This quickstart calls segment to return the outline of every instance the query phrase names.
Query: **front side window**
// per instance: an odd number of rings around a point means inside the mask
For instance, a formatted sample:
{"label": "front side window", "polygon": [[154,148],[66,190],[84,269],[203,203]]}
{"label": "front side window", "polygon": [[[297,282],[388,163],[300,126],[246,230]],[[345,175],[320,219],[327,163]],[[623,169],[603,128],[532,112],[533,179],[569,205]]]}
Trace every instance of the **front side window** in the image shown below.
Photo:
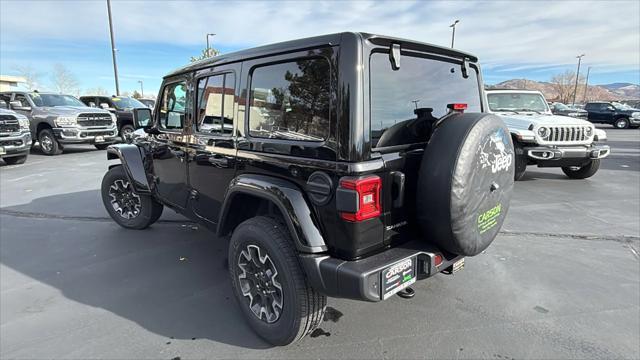
{"label": "front side window", "polygon": [[323,141],[329,136],[330,100],[330,65],[326,59],[315,58],[258,67],[254,69],[251,78],[251,88],[249,122],[249,134],[254,137],[306,141]]}
{"label": "front side window", "polygon": [[184,126],[186,109],[187,107],[187,90],[185,82],[179,82],[166,85],[162,94],[161,101],[162,101],[159,114],[159,122],[161,127],[165,129],[182,129]]}
{"label": "front side window", "polygon": [[14,100],[14,101],[18,101],[20,102],[22,107],[29,107],[31,106],[27,99],[25,95],[20,94],[16,94]]}
{"label": "front side window", "polygon": [[197,131],[202,133],[222,135],[231,135],[233,132],[233,114],[235,94],[235,76],[231,73],[226,73],[203,78],[198,81],[198,116]]}
{"label": "front side window", "polygon": [[373,52],[370,57],[370,84],[371,138],[373,147],[384,147],[424,142],[428,140],[423,132],[425,121],[433,121],[448,113],[447,105],[454,103],[466,103],[468,112],[481,112],[481,96],[476,68],[470,65],[468,69],[468,78],[463,76],[460,63],[415,56],[408,53],[402,53],[399,70],[393,70],[388,53]]}

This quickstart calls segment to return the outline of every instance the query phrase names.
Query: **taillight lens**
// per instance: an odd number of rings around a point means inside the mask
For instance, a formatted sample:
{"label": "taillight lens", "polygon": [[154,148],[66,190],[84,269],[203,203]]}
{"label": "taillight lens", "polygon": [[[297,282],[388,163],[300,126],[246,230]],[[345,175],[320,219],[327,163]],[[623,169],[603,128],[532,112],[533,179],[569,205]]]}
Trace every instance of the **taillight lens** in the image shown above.
{"label": "taillight lens", "polygon": [[448,104],[447,107],[452,110],[459,111],[463,111],[467,109],[468,105],[465,103],[451,103],[453,104]]}
{"label": "taillight lens", "polygon": [[340,181],[340,186],[345,189],[352,190],[357,193],[358,209],[356,213],[341,212],[341,217],[345,220],[355,222],[361,221],[372,218],[377,217],[381,214],[381,201],[380,196],[382,183],[380,177],[373,175],[361,178],[342,178]]}

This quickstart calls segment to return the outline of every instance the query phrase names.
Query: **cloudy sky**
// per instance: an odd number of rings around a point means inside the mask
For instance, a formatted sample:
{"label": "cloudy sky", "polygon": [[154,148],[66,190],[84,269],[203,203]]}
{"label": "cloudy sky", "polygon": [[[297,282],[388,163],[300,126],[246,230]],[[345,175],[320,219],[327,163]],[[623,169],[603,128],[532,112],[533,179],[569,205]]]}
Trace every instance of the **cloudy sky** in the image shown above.
{"label": "cloudy sky", "polygon": [[[553,74],[576,67],[576,55],[584,53],[583,64],[591,67],[590,83],[599,84],[618,82],[640,83],[640,1],[487,1],[483,2],[461,1],[438,2],[424,1],[340,1],[328,2],[274,1],[252,2],[160,1],[112,1],[121,91],[139,90],[138,80],[143,80],[146,93],[157,91],[162,75],[189,62],[190,56],[197,55],[205,46],[205,33],[217,33],[212,42],[217,49],[227,52],[273,42],[341,31],[362,31],[408,38],[445,46],[450,46],[451,32],[449,25],[456,19],[460,19],[456,32],[456,47],[479,56],[486,83],[494,83],[513,78],[548,80]],[[0,74],[15,74],[17,66],[30,66],[41,71],[42,89],[48,86],[48,74],[55,63],[65,64],[76,75],[82,89],[100,87],[114,93],[106,4],[106,0],[48,1],[0,0]]]}

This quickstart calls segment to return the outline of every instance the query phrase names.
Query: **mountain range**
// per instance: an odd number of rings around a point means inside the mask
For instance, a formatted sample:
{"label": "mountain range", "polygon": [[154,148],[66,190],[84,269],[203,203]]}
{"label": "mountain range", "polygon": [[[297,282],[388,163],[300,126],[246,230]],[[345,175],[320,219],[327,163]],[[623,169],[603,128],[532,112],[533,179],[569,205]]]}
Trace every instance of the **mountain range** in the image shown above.
{"label": "mountain range", "polygon": [[[602,101],[625,100],[640,99],[640,85],[629,83],[610,83],[612,84],[594,85],[589,85],[585,95],[584,83],[579,87],[576,97],[576,102],[601,100]],[[559,97],[557,86],[549,82],[541,82],[525,79],[512,79],[493,85],[486,86],[489,88],[514,89],[520,89],[537,90],[542,92],[547,100],[552,101],[557,100]],[[569,90],[573,93],[572,89]]]}

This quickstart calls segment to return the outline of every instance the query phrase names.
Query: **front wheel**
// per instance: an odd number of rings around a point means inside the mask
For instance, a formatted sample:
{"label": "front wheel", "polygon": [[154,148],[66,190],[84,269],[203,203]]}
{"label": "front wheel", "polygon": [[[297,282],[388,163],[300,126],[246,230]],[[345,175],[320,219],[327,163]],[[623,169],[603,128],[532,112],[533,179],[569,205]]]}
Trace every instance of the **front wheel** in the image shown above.
{"label": "front wheel", "polygon": [[518,142],[514,138],[514,151],[515,163],[514,180],[519,181],[524,175],[526,171],[527,163],[527,158],[523,146]]}
{"label": "front wheel", "polygon": [[120,137],[121,137],[123,141],[127,138],[131,136],[131,135],[135,130],[136,129],[132,126],[134,125],[126,124],[122,126],[120,130]]}
{"label": "front wheel", "polygon": [[62,153],[62,147],[56,139],[51,129],[46,128],[40,131],[38,135],[38,140],[40,144],[40,148],[45,155],[57,155]]}
{"label": "front wheel", "polygon": [[229,269],[232,287],[245,318],[258,335],[273,345],[287,345],[300,339],[315,329],[321,323],[326,307],[326,297],[315,291],[309,284],[298,260],[296,251],[286,226],[271,218],[265,217],[256,217],[245,221],[238,226],[232,236],[229,248]]}
{"label": "front wheel", "polygon": [[594,175],[598,171],[600,163],[600,159],[593,159],[587,164],[582,166],[578,166],[562,167],[562,171],[570,178],[575,179],[585,179],[590,177]]}
{"label": "front wheel", "polygon": [[116,223],[123,227],[131,229],[142,229],[146,228],[155,222],[161,216],[163,209],[163,205],[156,201],[152,196],[143,194],[138,194],[134,191],[133,186],[126,175],[123,167],[120,165],[112,168],[106,173],[103,179],[101,187],[101,193],[104,206],[111,217]]}
{"label": "front wheel", "polygon": [[625,129],[629,127],[629,120],[626,118],[618,118],[620,119],[616,119],[614,123],[614,127],[618,129]]}

